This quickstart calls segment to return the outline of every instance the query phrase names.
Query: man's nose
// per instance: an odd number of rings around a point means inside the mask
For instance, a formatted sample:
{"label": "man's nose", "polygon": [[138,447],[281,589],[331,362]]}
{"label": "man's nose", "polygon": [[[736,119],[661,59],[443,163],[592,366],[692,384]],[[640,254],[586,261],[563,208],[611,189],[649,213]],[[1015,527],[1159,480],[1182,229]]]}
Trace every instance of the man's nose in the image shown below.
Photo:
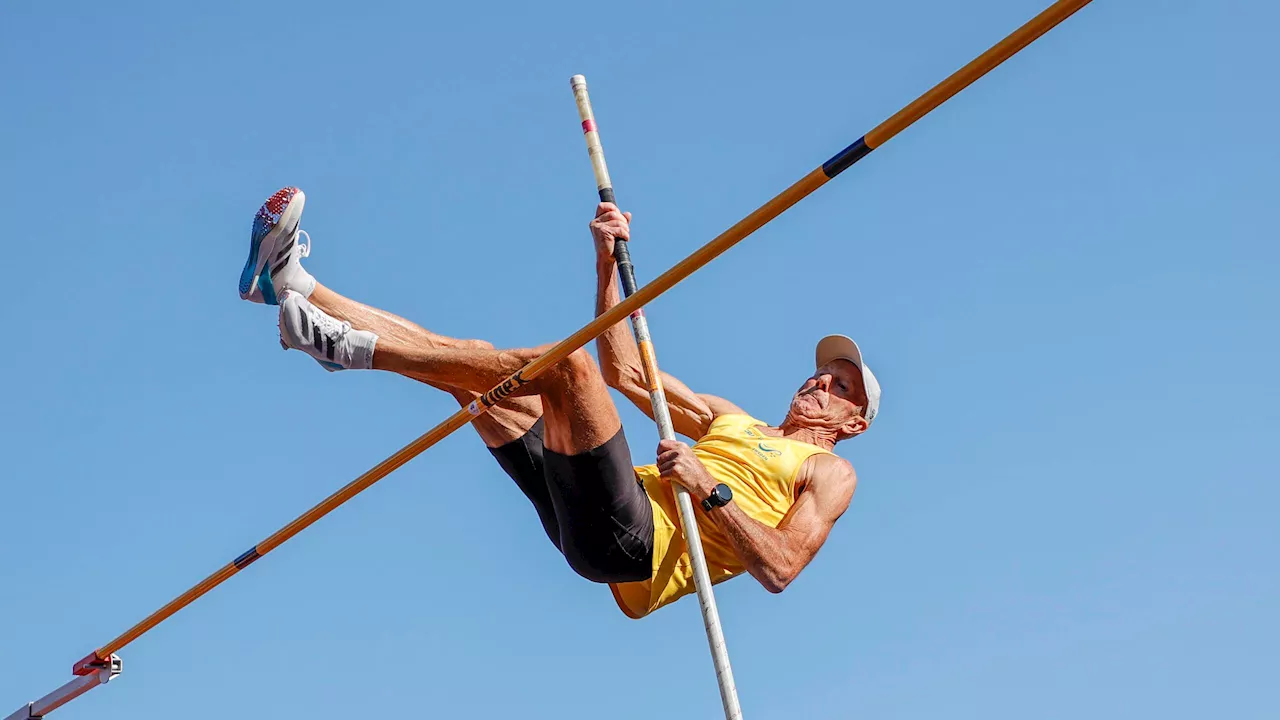
{"label": "man's nose", "polygon": [[832,380],[832,375],[823,373],[817,377],[817,385],[825,392],[829,392],[830,387]]}

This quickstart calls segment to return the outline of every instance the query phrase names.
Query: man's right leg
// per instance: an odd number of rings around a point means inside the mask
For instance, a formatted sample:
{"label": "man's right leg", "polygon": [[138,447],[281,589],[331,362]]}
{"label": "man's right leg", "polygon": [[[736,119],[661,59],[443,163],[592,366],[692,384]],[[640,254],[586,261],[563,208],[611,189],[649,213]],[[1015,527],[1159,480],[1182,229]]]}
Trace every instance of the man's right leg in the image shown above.
{"label": "man's right leg", "polygon": [[[377,351],[374,357],[374,367],[378,368],[381,359],[395,347],[420,347],[441,350],[494,350],[493,344],[482,340],[453,338],[432,332],[400,316],[347,298],[316,282],[315,288],[308,300],[326,313],[350,324],[355,328],[377,334]],[[496,448],[518,439],[530,430],[543,414],[541,400],[535,396],[510,398],[485,414],[477,417],[472,424],[488,447]],[[451,394],[465,408],[480,394],[446,382],[441,382],[421,373],[408,371],[399,373]]]}
{"label": "man's right leg", "polygon": [[[554,505],[545,480],[543,405],[537,396],[509,398],[473,420],[471,424],[500,465],[535,507],[545,532],[558,550],[561,546],[559,526]],[[358,328],[377,334],[377,349],[384,351],[395,345],[431,347],[441,349],[493,349],[493,344],[480,340],[454,338],[434,333],[402,317],[347,298],[318,283],[308,301],[327,313]],[[480,394],[437,381],[418,373],[406,372],[401,374],[450,394],[465,408]]]}
{"label": "man's right leg", "polygon": [[[543,404],[537,396],[509,398],[473,420],[471,424],[500,465],[535,507],[544,531],[557,549],[561,548],[560,531],[554,504],[545,479]],[[454,338],[434,333],[404,318],[344,297],[317,282],[308,301],[324,312],[361,330],[377,334],[376,349],[383,352],[394,345],[421,346],[443,349],[492,349],[493,345],[485,341]],[[464,408],[478,397],[478,393],[433,380],[421,374],[408,372],[400,374],[451,394]],[[282,315],[296,310],[297,298],[282,303]]]}
{"label": "man's right leg", "polygon": [[[636,479],[620,420],[602,375],[589,354],[580,348],[517,391],[527,395],[508,398],[503,404],[517,403],[515,412],[526,412],[519,403],[536,402],[543,420],[515,444],[495,449],[494,454],[519,484],[523,475],[511,469],[512,449],[521,463],[528,457],[542,470],[542,489],[548,492],[558,527],[558,546],[575,572],[596,582],[623,582],[648,578],[651,572],[653,527],[652,507]],[[354,302],[318,284],[309,302],[299,297],[285,297],[281,309],[281,331],[287,345],[305,351],[323,364],[336,359],[343,365],[391,371],[445,389],[464,403],[498,385],[549,348],[499,350],[482,341],[462,341],[437,335],[404,319]],[[366,333],[356,341],[367,343],[368,352],[352,353],[345,348],[352,335]],[[371,331],[350,329],[356,324],[381,331],[375,338]],[[546,433],[536,438],[533,431],[544,428]],[[521,428],[529,427],[526,413]]]}

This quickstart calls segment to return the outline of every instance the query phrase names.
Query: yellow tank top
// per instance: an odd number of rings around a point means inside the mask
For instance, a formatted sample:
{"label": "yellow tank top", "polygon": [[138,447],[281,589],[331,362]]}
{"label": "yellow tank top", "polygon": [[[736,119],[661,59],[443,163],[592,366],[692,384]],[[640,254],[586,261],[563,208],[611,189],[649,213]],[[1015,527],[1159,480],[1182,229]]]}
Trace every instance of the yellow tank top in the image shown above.
{"label": "yellow tank top", "polygon": [[[737,414],[718,416],[692,450],[714,478],[732,488],[734,502],[748,516],[770,527],[777,527],[795,501],[794,482],[802,463],[815,454],[832,454],[814,445],[765,435],[758,427],[768,424],[746,415]],[[669,484],[660,479],[656,464],[634,468],[646,491],[653,509],[654,523],[653,569],[650,580],[612,584],[611,589],[621,610],[630,617],[638,619],[694,591],[692,567],[680,523],[674,492]],[[726,536],[698,505],[695,499],[695,512],[711,579],[715,583],[725,581],[746,571]]]}

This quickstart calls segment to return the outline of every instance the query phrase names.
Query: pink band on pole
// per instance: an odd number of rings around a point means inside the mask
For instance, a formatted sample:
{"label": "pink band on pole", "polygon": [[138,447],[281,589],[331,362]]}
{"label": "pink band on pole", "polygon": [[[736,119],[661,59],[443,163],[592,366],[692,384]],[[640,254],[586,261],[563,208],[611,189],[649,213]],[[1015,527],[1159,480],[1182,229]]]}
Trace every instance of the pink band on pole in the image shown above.
{"label": "pink band on pole", "polygon": [[587,119],[582,121],[582,125],[584,133],[588,133],[597,130],[595,123],[593,119]]}

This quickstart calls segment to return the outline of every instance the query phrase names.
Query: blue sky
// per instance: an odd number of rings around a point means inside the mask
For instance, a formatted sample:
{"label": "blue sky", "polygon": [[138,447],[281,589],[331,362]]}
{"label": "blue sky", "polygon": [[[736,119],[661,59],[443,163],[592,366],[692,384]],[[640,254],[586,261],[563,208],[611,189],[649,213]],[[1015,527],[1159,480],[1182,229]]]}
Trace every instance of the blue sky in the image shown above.
{"label": "blue sky", "polygon": [[[635,214],[633,253],[643,282],[680,259],[1038,12],[1043,0],[896,3],[518,4],[7,3],[0,11],[0,135],[6,139],[0,201],[11,352],[0,354],[0,501],[7,523],[0,545],[0,714],[59,685],[77,660],[454,411],[451,399],[391,375],[324,372],[304,355],[279,351],[273,313],[234,294],[253,212],[280,185],[303,187],[314,251],[307,267],[331,287],[447,333],[518,346],[557,340],[590,320],[594,284],[588,221],[596,201],[567,78],[587,75],[620,201]],[[1274,4],[1254,2],[1123,3],[1100,0],[648,308],[662,364],[697,390],[724,395],[774,423],[810,367],[813,341],[829,331],[856,336],[886,391],[874,431],[838,448],[860,472],[856,498],[812,566],[780,597],[743,578],[719,587],[718,600],[748,718],[1272,717],[1280,628],[1277,341],[1275,191],[1280,186]],[[695,603],[685,601],[638,623],[621,616],[604,588],[577,579],[542,536],[534,514],[468,429],[447,440],[123,651],[125,676],[58,712],[56,718],[221,718],[246,712],[289,717],[715,718],[719,703]],[[622,411],[637,463],[650,461],[657,436],[638,412]]]}

